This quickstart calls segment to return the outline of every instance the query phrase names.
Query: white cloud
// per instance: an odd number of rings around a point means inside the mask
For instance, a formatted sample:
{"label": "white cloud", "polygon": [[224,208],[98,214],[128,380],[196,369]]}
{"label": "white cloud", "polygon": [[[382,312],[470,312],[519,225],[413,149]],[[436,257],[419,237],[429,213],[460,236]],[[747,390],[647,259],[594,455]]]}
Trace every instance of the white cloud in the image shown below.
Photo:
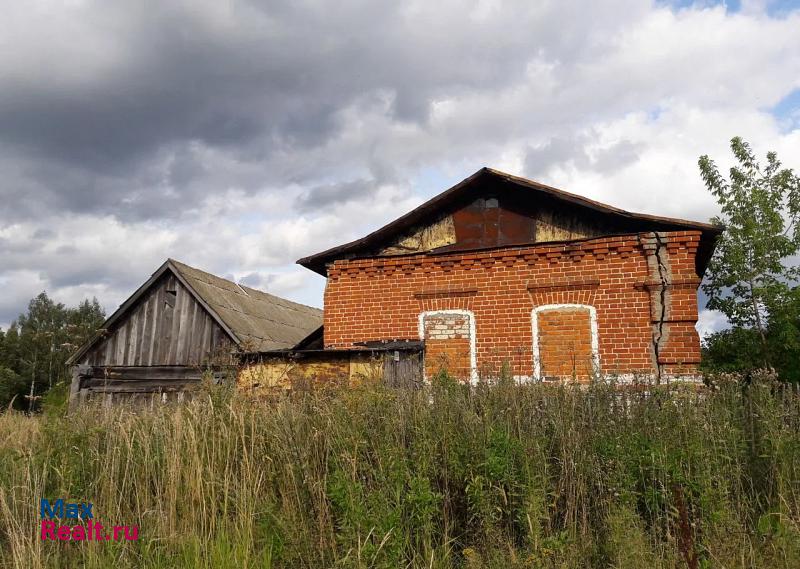
{"label": "white cloud", "polygon": [[696,328],[701,338],[704,338],[710,334],[721,330],[729,326],[729,324],[726,317],[719,311],[705,309],[700,311]]}
{"label": "white cloud", "polygon": [[[6,16],[0,24],[0,169],[0,280],[7,288],[0,306],[0,327],[43,288],[69,303],[94,294],[111,310],[169,256],[223,275],[246,278],[290,298],[319,306],[324,280],[292,264],[296,258],[357,238],[395,218],[442,189],[428,180],[456,181],[484,165],[504,169],[628,209],[703,220],[717,212],[695,166],[699,155],[708,153],[724,167],[729,162],[728,139],[737,134],[750,141],[760,155],[775,149],[787,165],[800,169],[799,125],[768,110],[800,85],[800,10],[772,18],[761,2],[746,3],[740,12],[700,5],[677,10],[645,0],[619,0],[605,3],[457,1],[357,2],[264,5],[254,2],[166,2],[148,10],[131,3],[92,2],[0,2]],[[705,311],[698,329],[712,329],[722,321]]]}

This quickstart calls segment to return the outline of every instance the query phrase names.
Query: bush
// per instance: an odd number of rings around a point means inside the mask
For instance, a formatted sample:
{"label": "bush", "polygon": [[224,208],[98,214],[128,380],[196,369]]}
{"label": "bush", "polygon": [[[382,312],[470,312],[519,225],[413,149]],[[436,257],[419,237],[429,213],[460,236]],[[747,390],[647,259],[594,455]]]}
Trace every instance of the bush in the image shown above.
{"label": "bush", "polygon": [[774,369],[782,381],[793,383],[800,383],[800,286],[790,290],[777,310],[770,315],[765,334],[766,346],[766,354],[758,330],[751,328],[734,327],[711,334],[704,339],[702,347],[702,370],[712,373],[739,373],[749,378],[757,369],[768,368]]}
{"label": "bush", "polygon": [[25,381],[17,374],[12,370],[4,367],[0,367],[0,406],[5,407],[13,407],[17,409],[23,409],[25,406],[25,400],[18,395],[24,392],[25,386]]}

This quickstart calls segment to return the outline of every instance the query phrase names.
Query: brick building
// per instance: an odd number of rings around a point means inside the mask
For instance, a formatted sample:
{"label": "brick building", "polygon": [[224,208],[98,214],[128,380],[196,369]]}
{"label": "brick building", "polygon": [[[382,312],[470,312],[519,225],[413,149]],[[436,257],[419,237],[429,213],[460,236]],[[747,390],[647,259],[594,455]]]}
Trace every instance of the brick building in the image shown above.
{"label": "brick building", "polygon": [[694,375],[700,356],[699,338],[695,328],[698,314],[697,289],[721,229],[703,223],[631,213],[527,180],[485,168],[403,216],[363,238],[299,260],[300,264],[326,277],[323,343],[326,349],[349,349],[375,341],[424,340],[426,376],[430,376],[444,366],[454,375],[474,381],[499,374],[504,365],[518,379],[570,380],[585,381],[596,374],[659,379]]}

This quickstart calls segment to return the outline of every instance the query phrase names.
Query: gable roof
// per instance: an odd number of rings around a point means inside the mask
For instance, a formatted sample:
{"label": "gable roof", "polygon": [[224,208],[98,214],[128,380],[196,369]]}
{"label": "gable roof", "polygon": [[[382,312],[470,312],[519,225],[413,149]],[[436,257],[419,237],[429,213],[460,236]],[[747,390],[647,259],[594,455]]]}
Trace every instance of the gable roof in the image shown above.
{"label": "gable roof", "polygon": [[486,167],[484,167],[452,187],[424,203],[406,214],[360,239],[299,259],[297,263],[324,276],[327,274],[326,264],[340,258],[350,258],[364,255],[377,246],[384,243],[461,199],[483,183],[493,181],[505,186],[530,191],[532,199],[539,195],[546,196],[582,208],[620,219],[634,222],[653,231],[686,230],[698,230],[703,233],[701,248],[698,252],[698,268],[701,275],[704,271],[713,249],[715,239],[721,233],[722,229],[711,224],[666,217],[631,212],[605,204],[543,184]]}
{"label": "gable roof", "polygon": [[293,302],[253,288],[235,283],[170,259],[169,263],[175,267],[186,282],[188,288],[196,294],[210,309],[230,330],[239,345],[257,351],[292,347],[322,324],[322,310]]}
{"label": "gable roof", "polygon": [[[169,258],[165,263],[110,316],[102,326],[103,330],[108,330],[132,308],[143,294],[167,272],[172,272],[178,280],[221,327],[235,344],[244,351],[255,352],[287,348],[292,348],[322,324],[322,310],[293,302],[271,294],[227,280]],[[69,358],[68,363],[76,362],[102,338],[101,331]]]}

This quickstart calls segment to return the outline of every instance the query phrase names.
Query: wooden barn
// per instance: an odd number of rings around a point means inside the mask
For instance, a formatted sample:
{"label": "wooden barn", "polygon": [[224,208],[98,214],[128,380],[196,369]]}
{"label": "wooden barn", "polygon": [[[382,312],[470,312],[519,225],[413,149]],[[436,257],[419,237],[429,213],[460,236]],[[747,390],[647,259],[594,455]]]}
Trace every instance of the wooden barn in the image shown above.
{"label": "wooden barn", "polygon": [[266,352],[292,348],[322,325],[322,311],[235,283],[170,259],[165,262],[105,323],[102,330],[69,360],[73,370],[70,403],[101,395],[107,404],[121,400],[182,399],[185,392],[196,386],[205,372],[221,375],[239,360],[239,354]]}

